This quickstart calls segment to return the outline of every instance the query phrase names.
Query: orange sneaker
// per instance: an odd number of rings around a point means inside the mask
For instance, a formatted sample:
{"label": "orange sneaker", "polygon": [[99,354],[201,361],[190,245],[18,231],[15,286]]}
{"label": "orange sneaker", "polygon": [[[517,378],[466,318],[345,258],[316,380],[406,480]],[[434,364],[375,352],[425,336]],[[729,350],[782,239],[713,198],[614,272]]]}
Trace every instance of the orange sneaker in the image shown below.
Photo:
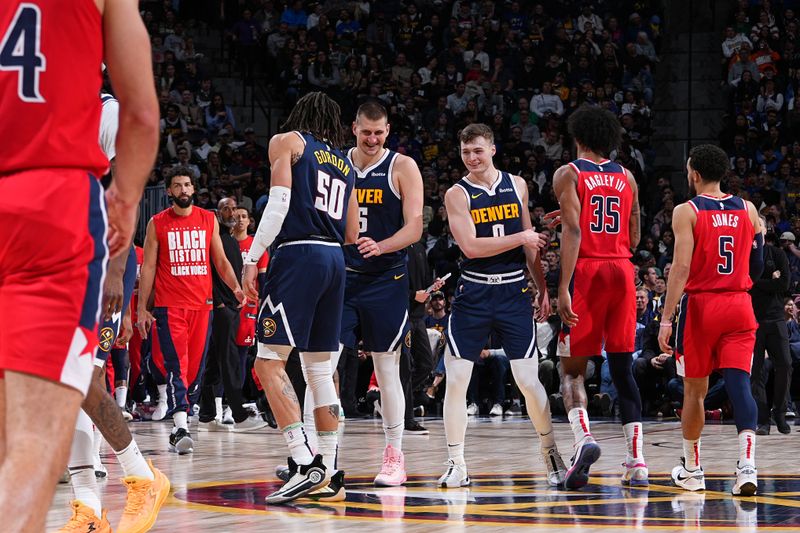
{"label": "orange sneaker", "polygon": [[71,504],[73,514],[70,520],[60,529],[56,533],[113,533],[107,518],[105,509],[102,511],[102,515],[99,519],[92,508],[84,504],[78,500],[73,500]]}
{"label": "orange sneaker", "polygon": [[123,478],[123,482],[127,487],[127,501],[120,521],[117,528],[117,533],[143,533],[150,530],[155,523],[159,511],[170,491],[170,482],[164,474],[153,466],[152,461],[147,461],[156,479],[152,480],[134,476]]}

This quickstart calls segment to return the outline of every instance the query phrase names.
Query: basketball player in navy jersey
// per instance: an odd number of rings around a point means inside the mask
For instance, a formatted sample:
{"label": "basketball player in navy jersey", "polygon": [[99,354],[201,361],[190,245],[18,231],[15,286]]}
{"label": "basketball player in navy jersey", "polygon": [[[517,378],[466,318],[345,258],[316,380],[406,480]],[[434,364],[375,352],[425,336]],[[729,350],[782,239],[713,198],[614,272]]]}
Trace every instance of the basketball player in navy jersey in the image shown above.
{"label": "basketball player in navy jersey", "polygon": [[[273,136],[268,147],[273,179],[268,202],[245,262],[243,282],[248,298],[257,299],[257,263],[268,246],[276,243],[264,290],[264,300],[257,324],[258,356],[255,367],[276,420],[283,433],[290,451],[289,466],[291,476],[280,489],[265,498],[269,504],[286,503],[332,483],[336,453],[339,407],[331,369],[331,353],[338,350],[345,282],[345,266],[342,244],[355,242],[358,237],[358,205],[353,190],[355,172],[341,148],[343,141],[339,104],[321,92],[312,92],[299,99],[283,127],[289,132]],[[303,426],[300,405],[285,369],[285,363],[293,348],[299,349],[304,366],[306,380],[314,399],[314,415],[318,438],[318,450],[311,447]]]}
{"label": "basketball player in navy jersey", "polygon": [[[401,450],[404,425],[405,401],[399,370],[401,344],[408,329],[408,299],[409,285],[406,263],[406,248],[421,238],[422,228],[423,188],[421,175],[416,164],[411,158],[388,149],[384,145],[390,130],[386,109],[379,102],[369,101],[359,106],[352,129],[357,145],[347,153],[356,172],[355,189],[359,206],[359,239],[354,245],[345,247],[347,273],[340,343],[354,350],[362,340],[363,350],[371,353],[377,381],[381,391],[382,422],[385,438],[382,467],[374,482],[378,486],[399,486],[406,482],[404,457]],[[307,388],[305,406],[306,432],[313,437],[313,415],[309,390]],[[341,352],[333,356],[334,369]],[[334,493],[320,499],[331,501]],[[337,497],[344,499],[343,491]]]}
{"label": "basketball player in navy jersey", "polygon": [[502,346],[511,362],[512,373],[526,400],[529,415],[540,438],[540,449],[547,471],[548,484],[555,486],[562,484],[566,468],[556,447],[546,391],[538,379],[538,363],[535,353],[535,326],[531,308],[531,296],[524,272],[526,266],[537,287],[535,320],[546,320],[550,305],[540,259],[540,250],[547,241],[533,229],[528,210],[527,187],[523,179],[495,169],[492,159],[496,151],[492,129],[483,124],[470,124],[460,134],[461,158],[469,173],[447,191],[445,201],[451,231],[465,257],[447,327],[445,359],[447,386],[444,403],[444,419],[449,458],[447,470],[437,483],[444,488],[462,487],[470,484],[464,457],[464,442],[467,424],[466,394],[474,363],[480,356],[490,334],[500,335]]}
{"label": "basketball player in navy jersey", "polygon": [[[753,496],[757,490],[757,473],[755,462],[757,407],[750,388],[750,374],[757,324],[748,291],[763,269],[763,237],[757,210],[751,202],[722,192],[719,183],[730,167],[726,152],[714,145],[700,145],[691,149],[686,166],[689,190],[697,196],[674,209],[672,225],[675,237],[674,255],[659,334],[659,343],[664,353],[674,353],[668,342],[675,326],[675,350],[677,371],[684,379],[684,404],[681,422],[683,433],[683,459],[672,471],[672,482],[689,491],[705,490],[704,474],[700,461],[700,438],[704,423],[704,401],[708,388],[708,375],[717,370],[722,373],[733,410],[738,433],[739,455],[732,495]],[[677,323],[673,322],[678,308]]]}

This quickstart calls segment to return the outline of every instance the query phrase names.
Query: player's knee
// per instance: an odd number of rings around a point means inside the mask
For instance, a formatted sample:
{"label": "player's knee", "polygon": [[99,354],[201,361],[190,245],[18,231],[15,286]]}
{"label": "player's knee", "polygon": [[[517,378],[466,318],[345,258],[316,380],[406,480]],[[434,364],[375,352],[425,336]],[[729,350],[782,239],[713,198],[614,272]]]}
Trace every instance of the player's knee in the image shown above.
{"label": "player's knee", "polygon": [[310,352],[301,354],[306,372],[307,385],[311,390],[315,408],[336,404],[338,400],[333,382],[332,373],[330,362],[329,352]]}

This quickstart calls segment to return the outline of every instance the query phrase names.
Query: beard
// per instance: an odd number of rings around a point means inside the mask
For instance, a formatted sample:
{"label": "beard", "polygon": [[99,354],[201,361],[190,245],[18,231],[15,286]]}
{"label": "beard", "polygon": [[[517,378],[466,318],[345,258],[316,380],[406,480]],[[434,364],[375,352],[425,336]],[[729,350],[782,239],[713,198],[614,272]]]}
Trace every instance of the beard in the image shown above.
{"label": "beard", "polygon": [[237,226],[237,222],[234,218],[226,219],[222,217],[220,217],[220,221],[221,225],[229,229],[233,229]]}
{"label": "beard", "polygon": [[181,208],[185,209],[193,204],[193,198],[190,196],[183,196],[179,197],[172,197],[174,204]]}

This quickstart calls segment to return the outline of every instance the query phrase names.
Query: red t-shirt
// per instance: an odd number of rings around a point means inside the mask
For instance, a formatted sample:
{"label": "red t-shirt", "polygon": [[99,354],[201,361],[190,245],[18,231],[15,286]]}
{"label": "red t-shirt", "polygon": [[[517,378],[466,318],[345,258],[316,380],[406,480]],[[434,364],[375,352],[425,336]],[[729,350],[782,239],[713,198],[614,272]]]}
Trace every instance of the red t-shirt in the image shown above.
{"label": "red t-shirt", "polygon": [[102,82],[101,69],[104,48],[103,41],[102,18],[93,0],[38,0],[34,3],[17,0],[4,0],[0,5],[0,117],[0,175],[40,168],[62,168],[83,169],[98,177],[105,173],[109,163],[99,145],[98,138],[101,110],[100,91]]}
{"label": "red t-shirt", "polygon": [[584,159],[578,159],[569,164],[578,175],[577,191],[581,204],[580,222],[581,238],[579,258],[596,259],[618,259],[631,257],[629,226],[630,216],[633,203],[633,192],[628,181],[627,174],[622,166],[609,160],[604,160],[597,163]]}
{"label": "red t-shirt", "polygon": [[210,265],[210,245],[215,223],[215,215],[211,212],[193,205],[190,215],[184,216],[177,215],[172,207],[166,209],[152,218],[154,228],[158,242],[158,255],[154,286],[155,298],[154,307],[169,307],[196,310],[211,309],[213,305],[212,290],[212,277]]}
{"label": "red t-shirt", "polygon": [[718,198],[705,195],[700,195],[689,201],[689,205],[696,211],[697,219],[693,232],[694,238],[694,247],[689,276],[685,289],[688,294],[700,292],[737,292],[748,291],[752,286],[749,270],[750,255],[753,245],[755,232],[744,200],[740,197],[728,195]]}

